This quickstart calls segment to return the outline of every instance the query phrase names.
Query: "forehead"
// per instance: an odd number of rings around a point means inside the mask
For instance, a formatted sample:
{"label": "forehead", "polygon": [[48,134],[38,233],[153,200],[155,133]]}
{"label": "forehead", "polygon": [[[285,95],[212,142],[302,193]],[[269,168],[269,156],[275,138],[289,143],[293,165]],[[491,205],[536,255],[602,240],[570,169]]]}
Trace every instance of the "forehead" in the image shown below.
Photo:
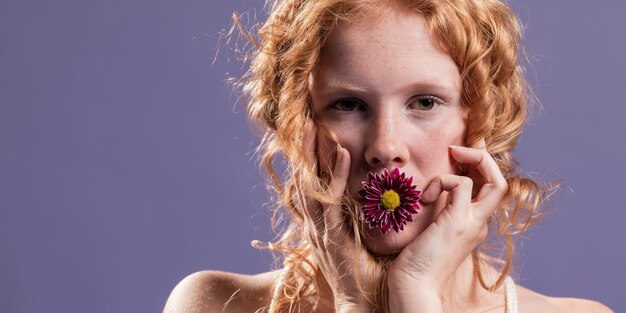
{"label": "forehead", "polygon": [[407,84],[423,82],[435,83],[447,88],[457,89],[459,77],[458,68],[449,55],[440,49],[433,38],[423,17],[418,14],[388,9],[375,16],[371,14],[362,18],[358,23],[340,22],[322,50],[319,64],[314,80],[317,85],[351,84],[370,89],[384,85],[387,91],[403,87]]}

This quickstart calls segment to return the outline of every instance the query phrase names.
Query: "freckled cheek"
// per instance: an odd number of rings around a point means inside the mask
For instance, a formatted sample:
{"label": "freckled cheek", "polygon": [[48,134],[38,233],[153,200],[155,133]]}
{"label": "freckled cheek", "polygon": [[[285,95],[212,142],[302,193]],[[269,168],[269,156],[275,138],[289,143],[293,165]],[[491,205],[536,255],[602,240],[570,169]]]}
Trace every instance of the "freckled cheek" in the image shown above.
{"label": "freckled cheek", "polygon": [[[358,158],[356,157],[361,145],[360,143],[361,139],[359,130],[342,124],[326,124],[325,126],[337,139],[340,144],[349,151],[351,159],[351,167],[354,168],[355,162],[358,162]],[[332,169],[335,163],[336,149],[336,143],[328,137],[321,135],[318,138],[318,155],[320,164],[324,168]]]}
{"label": "freckled cheek", "polygon": [[416,155],[415,160],[416,166],[423,179],[428,180],[432,179],[434,176],[445,173],[451,173],[452,166],[448,150],[448,144],[438,141],[430,141],[430,142],[426,144],[423,150],[418,151],[414,150]]}
{"label": "freckled cheek", "polygon": [[[359,190],[361,186],[361,182],[365,177],[365,173],[362,172],[367,166],[363,157],[365,146],[365,135],[360,129],[352,127],[346,127],[333,130],[335,135],[336,135],[339,142],[343,148],[347,149],[350,155],[350,173],[348,179],[348,188],[351,193],[354,193]],[[333,149],[337,148],[334,145]]]}
{"label": "freckled cheek", "polygon": [[436,176],[442,174],[458,174],[459,170],[457,164],[452,158],[449,153],[449,145],[463,145],[465,140],[465,131],[464,127],[455,127],[453,128],[440,128],[440,130],[433,133],[425,138],[420,147],[413,147],[414,162],[423,180],[429,181]]}

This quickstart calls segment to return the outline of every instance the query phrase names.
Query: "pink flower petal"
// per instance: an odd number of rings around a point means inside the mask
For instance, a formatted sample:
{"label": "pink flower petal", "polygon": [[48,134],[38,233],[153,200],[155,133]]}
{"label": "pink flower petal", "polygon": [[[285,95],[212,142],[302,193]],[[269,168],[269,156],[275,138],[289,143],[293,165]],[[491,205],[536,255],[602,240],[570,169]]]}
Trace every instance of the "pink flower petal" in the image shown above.
{"label": "pink flower petal", "polygon": [[[358,193],[361,198],[364,212],[364,222],[371,228],[377,227],[384,234],[393,229],[397,232],[403,231],[405,224],[414,220],[413,215],[418,213],[420,209],[419,202],[422,191],[417,188],[413,183],[413,177],[409,177],[397,167],[390,172],[386,169],[381,173],[368,172],[367,179],[362,182],[362,189]],[[382,206],[380,202],[382,194],[389,190],[394,190],[400,197],[400,205],[391,211]]]}

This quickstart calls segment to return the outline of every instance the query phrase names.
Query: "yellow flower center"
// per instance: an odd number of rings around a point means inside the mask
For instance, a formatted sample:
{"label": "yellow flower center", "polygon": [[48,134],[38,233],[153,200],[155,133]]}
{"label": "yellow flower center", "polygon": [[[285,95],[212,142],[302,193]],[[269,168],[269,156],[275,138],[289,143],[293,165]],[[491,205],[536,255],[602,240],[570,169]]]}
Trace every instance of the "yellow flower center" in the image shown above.
{"label": "yellow flower center", "polygon": [[398,193],[393,190],[387,190],[382,194],[380,198],[380,202],[384,208],[388,210],[389,211],[394,211],[400,204],[400,197]]}

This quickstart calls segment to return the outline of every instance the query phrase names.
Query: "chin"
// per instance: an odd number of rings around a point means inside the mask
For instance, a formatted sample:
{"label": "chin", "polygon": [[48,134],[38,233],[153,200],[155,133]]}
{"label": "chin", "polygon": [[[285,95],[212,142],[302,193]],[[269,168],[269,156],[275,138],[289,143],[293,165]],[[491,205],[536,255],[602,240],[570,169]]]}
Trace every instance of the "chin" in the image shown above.
{"label": "chin", "polygon": [[415,220],[406,224],[403,231],[398,232],[391,230],[384,235],[382,234],[378,228],[371,228],[365,226],[364,232],[362,239],[365,246],[370,253],[376,256],[388,256],[397,254],[403,250],[407,246],[427,227],[424,214],[416,214],[414,216]]}
{"label": "chin", "polygon": [[[412,242],[434,221],[435,213],[440,210],[436,209],[442,207],[446,197],[441,197],[437,203],[428,204],[420,203],[421,208],[418,214],[413,215],[414,220],[404,225],[404,230],[397,232],[391,228],[385,235],[377,228],[370,228],[366,225],[362,225],[362,230],[361,239],[364,246],[373,256],[390,257],[394,258],[406,247]],[[363,220],[362,215],[359,219]]]}

